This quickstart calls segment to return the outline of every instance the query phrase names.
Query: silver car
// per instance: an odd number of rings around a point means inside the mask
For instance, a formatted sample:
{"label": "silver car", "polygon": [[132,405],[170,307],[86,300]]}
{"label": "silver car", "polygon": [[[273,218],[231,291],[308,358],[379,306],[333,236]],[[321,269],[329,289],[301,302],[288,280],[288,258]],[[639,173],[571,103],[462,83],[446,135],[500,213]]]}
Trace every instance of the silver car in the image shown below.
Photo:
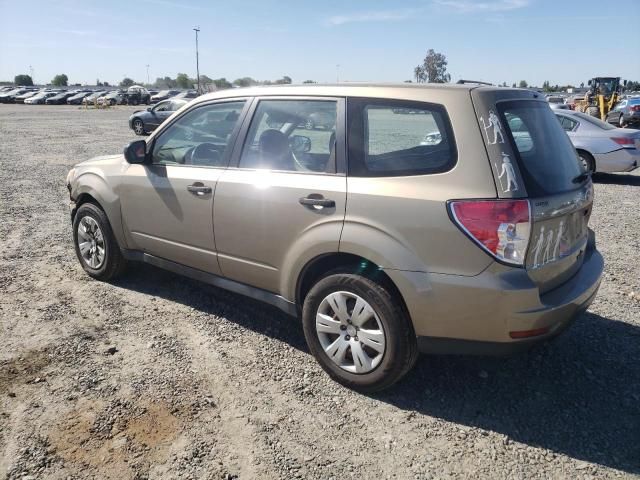
{"label": "silver car", "polygon": [[556,111],[555,114],[563,128],[567,133],[578,153],[584,168],[592,172],[628,172],[637,168],[640,162],[640,131],[635,129],[619,128],[584,113],[573,111]]}
{"label": "silver car", "polygon": [[[122,272],[127,263],[146,262],[274,305],[301,319],[308,348],[331,377],[348,387],[371,392],[390,386],[413,368],[418,352],[505,354],[557,336],[591,304],[598,290],[604,262],[595,245],[595,234],[587,227],[594,197],[590,176],[582,171],[576,152],[543,98],[537,92],[475,85],[401,86],[345,84],[233,89],[201,96],[174,113],[146,139],[129,143],[124,153],[98,158],[76,165],[68,175],[74,246],[81,265],[90,276],[106,282]],[[319,129],[306,129],[306,120],[321,115],[332,118]]]}

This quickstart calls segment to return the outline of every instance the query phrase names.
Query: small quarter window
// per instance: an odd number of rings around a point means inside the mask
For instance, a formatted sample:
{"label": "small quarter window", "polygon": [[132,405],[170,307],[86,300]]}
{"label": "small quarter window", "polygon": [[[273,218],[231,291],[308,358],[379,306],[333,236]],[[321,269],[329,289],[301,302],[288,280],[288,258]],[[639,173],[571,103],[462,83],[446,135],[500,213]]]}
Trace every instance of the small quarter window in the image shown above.
{"label": "small quarter window", "polygon": [[359,99],[349,99],[349,174],[355,176],[387,176],[418,175],[444,172],[452,168],[456,160],[456,151],[449,120],[443,106],[431,104],[389,100]]}

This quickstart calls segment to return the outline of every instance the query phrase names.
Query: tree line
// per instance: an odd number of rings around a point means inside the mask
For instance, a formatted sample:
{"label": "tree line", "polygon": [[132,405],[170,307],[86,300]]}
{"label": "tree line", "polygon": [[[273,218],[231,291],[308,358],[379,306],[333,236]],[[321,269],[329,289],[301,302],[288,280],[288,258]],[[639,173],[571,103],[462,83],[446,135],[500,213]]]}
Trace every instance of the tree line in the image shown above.
{"label": "tree line", "polygon": [[[244,77],[229,81],[224,77],[213,79],[205,75],[200,75],[200,85],[205,87],[209,86],[213,86],[217,89],[227,89],[235,86],[242,87],[258,85],[263,85],[292,84],[292,78],[286,75],[276,80],[257,80],[250,77]],[[168,76],[162,77],[158,77],[153,83],[137,82],[133,78],[126,77],[116,85],[122,88],[126,88],[137,84],[141,84],[150,87],[165,89],[179,88],[180,89],[191,89],[198,83],[196,79],[190,77],[184,73],[178,73],[176,77],[172,78]],[[50,82],[51,86],[62,87],[69,86],[69,77],[65,74],[58,74]],[[14,85],[33,86],[33,80],[30,75],[20,74],[14,77]],[[96,86],[116,86],[96,79]],[[317,83],[312,80],[306,80],[302,83]]]}
{"label": "tree line", "polygon": [[[421,64],[414,68],[413,77],[417,83],[447,83],[451,81],[451,77],[447,70],[448,63],[445,55],[430,48]],[[284,76],[275,80],[257,80],[250,77],[244,77],[229,81],[224,77],[213,79],[205,75],[200,75],[200,84],[206,90],[210,90],[209,85],[219,89],[227,89],[235,86],[242,87],[259,85],[286,84],[292,84],[291,76]],[[197,85],[198,81],[184,73],[178,73],[175,79],[168,76],[156,78],[152,84],[140,83],[149,87],[164,89],[178,88],[183,89],[190,89]],[[546,92],[559,92],[576,87],[570,84],[564,85],[551,85],[549,81],[545,79],[541,89]],[[54,76],[50,83],[52,86],[61,87],[69,86],[69,79],[65,73]],[[14,77],[14,85],[33,86],[33,81],[30,75],[20,74]],[[628,81],[624,91],[640,91],[640,81]],[[137,84],[133,79],[126,77],[117,85],[124,88]],[[511,83],[513,88],[529,88],[529,83],[525,80]],[[106,82],[101,82],[98,78],[95,85],[107,87],[113,86]],[[306,80],[301,83],[309,84],[318,83],[313,80]],[[507,87],[507,82],[503,82],[500,86]],[[581,82],[580,88],[584,88],[585,84]]]}

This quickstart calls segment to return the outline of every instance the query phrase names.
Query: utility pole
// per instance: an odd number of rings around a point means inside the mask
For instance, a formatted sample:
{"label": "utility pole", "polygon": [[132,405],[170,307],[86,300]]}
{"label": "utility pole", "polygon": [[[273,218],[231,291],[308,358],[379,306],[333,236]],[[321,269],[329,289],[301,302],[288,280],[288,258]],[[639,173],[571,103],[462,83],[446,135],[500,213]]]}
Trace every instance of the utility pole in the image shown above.
{"label": "utility pole", "polygon": [[198,34],[200,30],[199,26],[196,27],[192,29],[195,31],[196,39],[196,58],[197,78],[197,89],[199,95],[200,93],[200,85],[199,64],[198,43]]}
{"label": "utility pole", "polygon": [[32,80],[32,82],[34,85],[36,84],[34,80],[34,73],[33,73],[34,71],[32,66],[30,65],[29,64],[30,76]]}
{"label": "utility pole", "polygon": [[337,64],[336,67],[336,83],[339,83],[339,74],[340,64]]}
{"label": "utility pole", "polygon": [[147,85],[151,84],[150,83],[149,74],[149,69],[150,65],[148,64],[146,65],[147,77]]}

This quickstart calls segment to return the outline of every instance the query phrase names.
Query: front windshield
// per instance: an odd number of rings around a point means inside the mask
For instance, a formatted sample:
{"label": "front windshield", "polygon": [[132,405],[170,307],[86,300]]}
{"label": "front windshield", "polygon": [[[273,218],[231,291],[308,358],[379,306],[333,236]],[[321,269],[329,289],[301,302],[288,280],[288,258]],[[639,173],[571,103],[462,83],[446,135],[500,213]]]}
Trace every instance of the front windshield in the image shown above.
{"label": "front windshield", "polygon": [[600,93],[606,95],[610,94],[616,90],[618,79],[616,78],[610,78],[608,79],[600,79],[599,82]]}

